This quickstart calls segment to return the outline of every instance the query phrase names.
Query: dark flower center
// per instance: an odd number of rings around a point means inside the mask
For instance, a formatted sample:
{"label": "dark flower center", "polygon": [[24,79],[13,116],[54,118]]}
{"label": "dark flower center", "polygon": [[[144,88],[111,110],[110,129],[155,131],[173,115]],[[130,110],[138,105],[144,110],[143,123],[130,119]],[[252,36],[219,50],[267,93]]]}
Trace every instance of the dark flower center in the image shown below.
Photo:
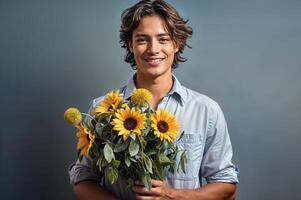
{"label": "dark flower center", "polygon": [[124,122],[124,127],[128,130],[132,130],[136,128],[137,124],[137,123],[136,119],[132,118],[127,118]]}
{"label": "dark flower center", "polygon": [[161,133],[164,133],[168,131],[168,124],[164,121],[159,121],[157,125],[158,129]]}

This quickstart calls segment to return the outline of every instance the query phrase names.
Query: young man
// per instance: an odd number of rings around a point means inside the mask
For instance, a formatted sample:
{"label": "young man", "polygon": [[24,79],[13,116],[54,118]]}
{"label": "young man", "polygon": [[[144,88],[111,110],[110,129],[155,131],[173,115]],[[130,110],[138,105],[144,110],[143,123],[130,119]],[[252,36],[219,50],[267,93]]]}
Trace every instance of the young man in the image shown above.
{"label": "young man", "polygon": [[[165,108],[175,115],[180,122],[182,131],[186,134],[176,143],[181,148],[186,149],[188,160],[186,173],[179,173],[171,174],[166,172],[166,181],[152,180],[152,188],[149,192],[138,180],[132,189],[134,196],[127,194],[125,182],[120,180],[112,186],[106,181],[104,176],[93,172],[91,168],[91,161],[87,158],[70,166],[69,170],[71,182],[74,186],[74,190],[79,199],[139,199],[143,200],[160,199],[201,199],[206,200],[235,199],[236,183],[238,182],[236,169],[232,162],[232,148],[223,114],[218,104],[208,97],[182,86],[172,73],[172,69],[177,67],[178,63],[186,60],[180,56],[186,45],[186,39],[192,35],[192,30],[172,6],[162,0],[144,0],[125,10],[122,16],[121,34],[120,34],[122,46],[127,50],[125,61],[130,63],[136,72],[125,87],[120,90],[125,98],[129,98],[135,88],[147,88],[152,94],[151,106],[154,110],[158,108]],[[93,101],[91,108],[92,111],[103,98],[103,96]],[[205,178],[208,184],[202,186],[201,177]]]}

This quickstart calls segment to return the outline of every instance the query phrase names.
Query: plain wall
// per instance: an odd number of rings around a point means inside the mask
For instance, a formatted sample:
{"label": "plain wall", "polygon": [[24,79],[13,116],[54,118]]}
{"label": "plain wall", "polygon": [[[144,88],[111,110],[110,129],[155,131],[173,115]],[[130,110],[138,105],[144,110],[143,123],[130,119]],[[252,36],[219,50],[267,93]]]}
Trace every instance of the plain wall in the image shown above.
{"label": "plain wall", "polygon": [[[64,110],[70,106],[75,106],[85,112],[88,108],[90,100],[125,84],[134,71],[123,60],[125,51],[120,48],[119,39],[120,13],[136,1],[130,0],[99,1],[61,0],[54,1],[40,0],[0,0],[0,120],[0,199],[28,199],[59,200],[75,198],[70,185],[67,171],[68,165],[76,159],[76,144],[75,129],[66,123],[63,118]],[[240,167],[238,196],[238,200],[263,200],[301,199],[299,189],[301,161],[301,102],[301,57],[301,1],[293,0],[223,0],[190,0],[186,1],[174,0],[169,2],[173,4],[194,29],[194,35],[188,42],[193,48],[185,50],[184,56],[189,59],[174,72],[182,84],[214,99],[221,105],[227,121],[234,151],[234,162]]]}

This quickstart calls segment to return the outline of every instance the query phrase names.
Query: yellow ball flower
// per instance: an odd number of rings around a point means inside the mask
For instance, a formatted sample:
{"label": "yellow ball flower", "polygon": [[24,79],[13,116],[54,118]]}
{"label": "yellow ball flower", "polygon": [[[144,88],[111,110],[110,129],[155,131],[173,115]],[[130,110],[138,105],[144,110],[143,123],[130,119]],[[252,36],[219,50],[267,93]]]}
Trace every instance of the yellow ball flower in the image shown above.
{"label": "yellow ball flower", "polygon": [[152,97],[152,95],[147,89],[139,88],[141,89],[136,89],[133,93],[133,95],[131,97],[131,101],[136,104],[145,104],[151,101]]}
{"label": "yellow ball flower", "polygon": [[73,107],[69,108],[65,111],[64,115],[64,119],[69,123],[74,125],[78,125],[82,120],[82,117],[81,112],[76,108]]}

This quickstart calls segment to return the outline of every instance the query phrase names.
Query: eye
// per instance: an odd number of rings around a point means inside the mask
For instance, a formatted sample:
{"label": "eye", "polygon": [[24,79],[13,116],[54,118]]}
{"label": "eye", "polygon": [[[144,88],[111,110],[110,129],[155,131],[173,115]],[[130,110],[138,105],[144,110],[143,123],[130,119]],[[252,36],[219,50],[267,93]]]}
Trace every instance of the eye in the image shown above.
{"label": "eye", "polygon": [[135,41],[139,44],[143,44],[147,42],[147,39],[145,38],[137,38]]}
{"label": "eye", "polygon": [[168,38],[159,38],[159,42],[164,44],[165,43],[169,42],[171,40]]}

